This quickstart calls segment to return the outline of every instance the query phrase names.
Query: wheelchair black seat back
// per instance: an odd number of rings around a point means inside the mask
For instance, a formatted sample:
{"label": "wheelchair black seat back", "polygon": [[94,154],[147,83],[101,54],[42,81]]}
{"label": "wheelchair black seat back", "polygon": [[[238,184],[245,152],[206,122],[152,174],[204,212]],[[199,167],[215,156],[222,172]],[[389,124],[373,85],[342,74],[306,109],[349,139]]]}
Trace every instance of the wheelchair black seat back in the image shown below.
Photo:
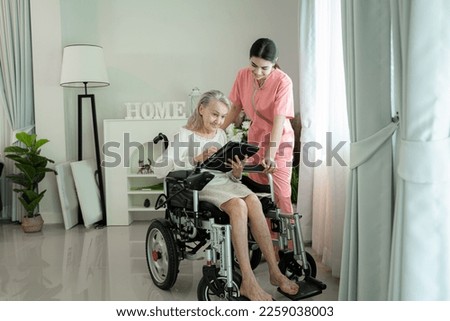
{"label": "wheelchair black seat back", "polygon": [[212,176],[207,172],[201,172],[195,178],[192,171],[179,170],[169,173],[165,180],[167,206],[168,212],[184,212],[182,213],[189,216],[193,219],[197,218],[198,219],[208,220],[214,217],[215,223],[224,224],[229,224],[229,219],[227,215],[213,204],[198,200],[198,210],[195,209],[196,196],[194,194],[205,186],[205,180],[207,184]]}
{"label": "wheelchair black seat back", "polygon": [[[196,259],[204,258],[203,276],[198,284],[197,295],[199,300],[242,300],[239,289],[241,281],[238,262],[234,259],[231,242],[231,227],[229,223],[228,215],[212,204],[199,201],[199,193],[213,177],[212,173],[198,169],[172,172],[164,179],[164,194],[160,195],[156,203],[156,208],[165,207],[165,217],[152,220],[146,234],[146,253],[147,263],[153,283],[161,289],[168,290],[175,284],[178,274],[180,261],[186,259]],[[271,186],[260,185],[245,177],[242,182],[258,193],[264,193],[260,198],[263,205],[264,213],[272,222],[272,230],[279,233],[279,239],[273,240],[280,248],[280,258],[279,267],[286,276],[300,283],[300,292],[293,296],[279,291],[290,299],[297,300],[320,294],[326,285],[315,279],[317,269],[314,259],[304,248],[301,233],[299,214],[289,215],[280,213],[275,204]],[[249,235],[249,249],[253,268],[257,267],[261,260],[261,251]],[[288,241],[292,241],[294,247],[292,251],[287,248]]]}

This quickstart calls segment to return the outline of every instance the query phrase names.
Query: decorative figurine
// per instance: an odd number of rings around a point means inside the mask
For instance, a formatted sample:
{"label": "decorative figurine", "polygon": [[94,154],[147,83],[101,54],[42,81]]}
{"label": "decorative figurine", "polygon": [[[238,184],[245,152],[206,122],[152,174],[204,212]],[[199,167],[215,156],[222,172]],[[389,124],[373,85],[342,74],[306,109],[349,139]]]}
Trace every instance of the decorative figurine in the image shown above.
{"label": "decorative figurine", "polygon": [[145,165],[143,160],[139,160],[138,167],[139,165],[139,169],[137,173],[138,174],[148,174],[153,173],[153,170],[151,168],[151,163],[152,163],[150,159],[148,159],[149,163]]}

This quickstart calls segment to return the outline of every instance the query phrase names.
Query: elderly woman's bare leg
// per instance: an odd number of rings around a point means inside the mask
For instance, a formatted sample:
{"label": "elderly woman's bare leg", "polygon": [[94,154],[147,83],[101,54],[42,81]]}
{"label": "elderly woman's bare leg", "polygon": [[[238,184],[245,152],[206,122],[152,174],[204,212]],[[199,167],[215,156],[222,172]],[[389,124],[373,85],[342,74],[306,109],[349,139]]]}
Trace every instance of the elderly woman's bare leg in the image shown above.
{"label": "elderly woman's bare leg", "polygon": [[284,275],[283,275],[279,269],[277,261],[272,243],[272,239],[267,225],[260,201],[257,196],[253,194],[245,198],[248,210],[248,217],[251,231],[263,254],[268,264],[271,284],[280,287],[285,292],[291,294],[297,294],[299,287],[295,282],[290,280]]}
{"label": "elderly woman's bare leg", "polygon": [[240,289],[241,295],[245,296],[253,301],[265,301],[272,300],[272,296],[262,289],[256,279],[250,264],[248,244],[248,212],[247,205],[244,200],[237,198],[228,201],[221,205],[221,207],[230,217],[232,240],[234,251],[239,263],[242,276],[242,281]]}

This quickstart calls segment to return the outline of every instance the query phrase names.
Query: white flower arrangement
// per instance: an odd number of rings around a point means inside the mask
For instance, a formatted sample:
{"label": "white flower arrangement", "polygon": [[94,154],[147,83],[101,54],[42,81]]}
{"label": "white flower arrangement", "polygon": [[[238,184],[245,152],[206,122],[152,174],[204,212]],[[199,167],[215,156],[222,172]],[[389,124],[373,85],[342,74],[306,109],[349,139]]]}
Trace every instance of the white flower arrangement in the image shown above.
{"label": "white flower arrangement", "polygon": [[227,136],[230,141],[243,142],[247,142],[248,129],[249,129],[251,122],[250,120],[244,120],[241,125],[240,127],[236,127],[233,123],[228,126],[226,130]]}

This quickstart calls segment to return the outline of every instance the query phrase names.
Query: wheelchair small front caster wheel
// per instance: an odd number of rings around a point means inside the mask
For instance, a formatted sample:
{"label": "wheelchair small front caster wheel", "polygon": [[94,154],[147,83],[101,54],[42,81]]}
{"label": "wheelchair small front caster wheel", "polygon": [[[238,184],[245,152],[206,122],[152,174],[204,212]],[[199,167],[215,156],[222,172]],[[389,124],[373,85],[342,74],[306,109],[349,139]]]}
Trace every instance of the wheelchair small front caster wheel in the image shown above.
{"label": "wheelchair small front caster wheel", "polygon": [[170,226],[169,222],[163,219],[157,219],[152,221],[148,229],[146,239],[146,258],[149,271],[154,284],[160,289],[167,290],[173,286],[177,278],[178,272],[179,261],[178,261],[176,244]]}
{"label": "wheelchair small front caster wheel", "polygon": [[198,285],[197,292],[197,297],[199,301],[229,301],[233,298],[240,298],[240,287],[242,280],[240,274],[233,270],[233,276],[232,289],[231,294],[232,298],[230,298],[228,293],[226,290],[226,276],[218,276],[217,279],[210,281],[204,276],[203,276]]}
{"label": "wheelchair small front caster wheel", "polygon": [[282,273],[290,279],[295,281],[299,281],[303,279],[307,276],[310,277],[315,278],[317,274],[317,268],[316,263],[312,255],[307,252],[305,253],[307,262],[305,264],[302,262],[295,259],[292,252],[282,253],[280,250],[280,260],[278,265]]}

